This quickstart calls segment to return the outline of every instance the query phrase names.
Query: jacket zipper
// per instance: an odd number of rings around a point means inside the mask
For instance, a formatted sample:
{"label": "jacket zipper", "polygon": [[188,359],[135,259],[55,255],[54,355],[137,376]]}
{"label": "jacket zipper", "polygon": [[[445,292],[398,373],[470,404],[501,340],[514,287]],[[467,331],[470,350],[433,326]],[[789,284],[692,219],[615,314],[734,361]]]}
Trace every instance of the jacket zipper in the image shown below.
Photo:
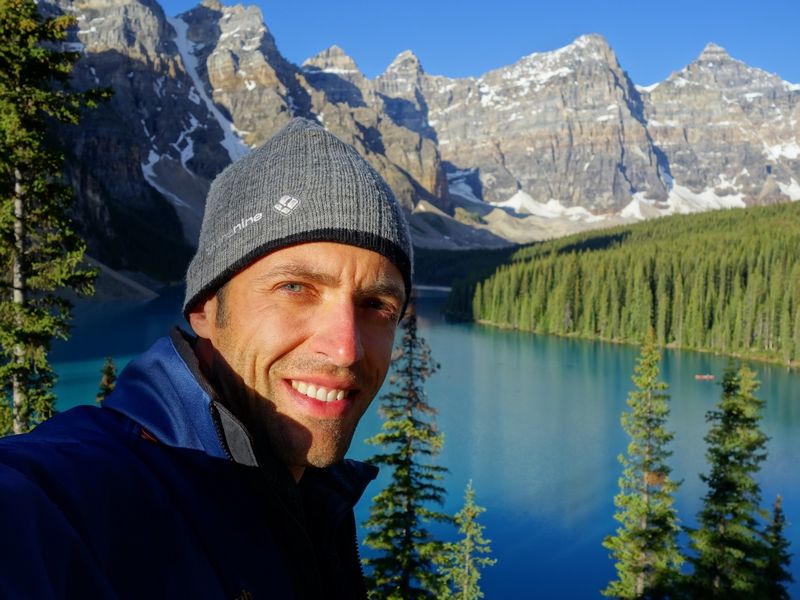
{"label": "jacket zipper", "polygon": [[214,408],[213,403],[208,403],[209,411],[214,428],[223,451],[228,459],[234,461],[233,457],[228,448],[222,427],[219,421],[219,418]]}

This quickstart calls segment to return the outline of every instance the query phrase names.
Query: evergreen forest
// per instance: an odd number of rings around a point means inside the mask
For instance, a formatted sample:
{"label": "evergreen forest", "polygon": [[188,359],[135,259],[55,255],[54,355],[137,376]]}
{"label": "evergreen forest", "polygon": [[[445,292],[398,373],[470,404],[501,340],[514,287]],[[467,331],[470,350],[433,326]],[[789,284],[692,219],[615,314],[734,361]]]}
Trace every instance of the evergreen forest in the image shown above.
{"label": "evergreen forest", "polygon": [[800,363],[800,202],[778,205],[667,217],[629,226],[590,232],[520,248],[488,277],[462,280],[454,284],[446,309],[448,316],[536,332],[640,344],[649,328],[653,327],[658,345],[721,353],[794,365]]}

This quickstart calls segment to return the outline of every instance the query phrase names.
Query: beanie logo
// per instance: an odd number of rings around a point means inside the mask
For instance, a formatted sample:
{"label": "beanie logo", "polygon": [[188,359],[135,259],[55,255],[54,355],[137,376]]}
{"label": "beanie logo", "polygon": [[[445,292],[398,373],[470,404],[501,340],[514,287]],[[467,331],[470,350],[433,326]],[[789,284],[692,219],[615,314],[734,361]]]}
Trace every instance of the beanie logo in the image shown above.
{"label": "beanie logo", "polygon": [[287,216],[293,212],[296,207],[300,204],[300,200],[294,196],[288,195],[283,195],[273,207],[275,210],[283,215]]}

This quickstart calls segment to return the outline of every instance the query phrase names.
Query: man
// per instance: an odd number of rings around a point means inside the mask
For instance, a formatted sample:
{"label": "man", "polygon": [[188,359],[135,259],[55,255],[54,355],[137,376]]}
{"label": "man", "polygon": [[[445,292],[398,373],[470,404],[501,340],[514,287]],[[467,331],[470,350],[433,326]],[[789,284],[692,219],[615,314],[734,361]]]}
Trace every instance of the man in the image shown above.
{"label": "man", "polygon": [[412,252],[407,226],[394,196],[379,175],[351,148],[313,122],[296,118],[264,145],[218,175],[209,192],[198,250],[189,268],[184,313],[197,337],[176,330],[123,370],[114,392],[101,408],[83,407],[58,415],[29,434],[0,440],[0,598],[351,598],[366,596],[358,556],[353,506],[377,471],[369,465],[343,460],[358,422],[377,392],[388,370],[395,329],[410,294]]}

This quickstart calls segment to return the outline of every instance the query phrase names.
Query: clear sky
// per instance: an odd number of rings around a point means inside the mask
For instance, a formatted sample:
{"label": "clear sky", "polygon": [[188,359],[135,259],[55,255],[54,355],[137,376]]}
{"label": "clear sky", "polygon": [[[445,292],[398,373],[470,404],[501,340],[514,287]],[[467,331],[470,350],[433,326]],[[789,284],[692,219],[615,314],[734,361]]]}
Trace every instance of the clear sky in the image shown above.
{"label": "clear sky", "polygon": [[[335,43],[346,51],[369,78],[377,76],[402,50],[412,49],[428,73],[458,77],[478,75],[513,62],[530,53],[553,50],[568,44],[583,33],[600,33],[616,52],[621,65],[637,85],[647,85],[661,81],[693,60],[708,42],[716,42],[735,58],[778,75],[789,82],[800,83],[800,0],[705,1],[701,0],[646,0],[617,2],[597,0],[527,0],[343,0],[335,3],[329,0],[250,0],[244,4],[258,4],[283,56],[297,64]],[[160,0],[170,17],[199,4],[194,0]]]}

